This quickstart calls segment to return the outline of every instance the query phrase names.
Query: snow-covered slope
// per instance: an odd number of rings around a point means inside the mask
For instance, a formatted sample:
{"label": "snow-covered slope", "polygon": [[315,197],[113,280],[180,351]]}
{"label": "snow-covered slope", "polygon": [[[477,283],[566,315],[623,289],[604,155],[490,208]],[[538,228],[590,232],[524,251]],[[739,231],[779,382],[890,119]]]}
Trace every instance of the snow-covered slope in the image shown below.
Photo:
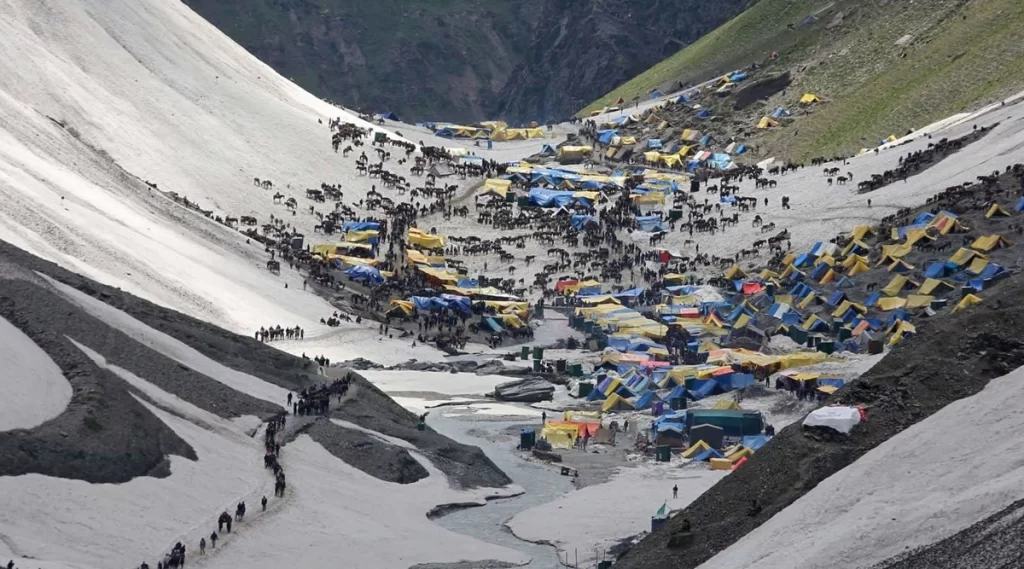
{"label": "snow-covered slope", "polygon": [[[363,124],[359,119],[306,93],[259,62],[179,2],[156,0],[42,1],[0,0],[0,238],[87,276],[227,328],[249,334],[263,325],[303,326],[309,339],[329,334],[331,345],[305,348],[311,355],[321,353],[338,360],[360,350],[369,329],[352,325],[329,331],[316,325],[334,309],[312,294],[302,292],[301,279],[295,272],[273,277],[264,270],[265,253],[238,233],[182,208],[135,178],[151,181],[221,214],[254,215],[262,224],[285,210],[272,202],[272,192],[253,187],[253,177],[272,180],[284,194],[299,196],[302,188],[337,182],[354,194],[369,189],[369,182],[357,182],[353,168],[330,149],[327,117]],[[430,351],[406,350],[402,357],[425,356]],[[313,217],[307,213],[294,219],[303,228]]]}
{"label": "snow-covered slope", "polygon": [[0,317],[0,387],[4,395],[0,399],[0,431],[32,428],[60,414],[71,400],[72,389],[59,368],[48,355],[27,336],[5,319]]}
{"label": "snow-covered slope", "polygon": [[943,539],[999,511],[1024,496],[1024,453],[1017,437],[1024,427],[1024,414],[1020,414],[1018,402],[1024,394],[1024,367],[993,381],[979,394],[956,402],[892,438],[836,474],[726,550],[702,565],[701,569],[810,569],[867,567],[898,554]]}

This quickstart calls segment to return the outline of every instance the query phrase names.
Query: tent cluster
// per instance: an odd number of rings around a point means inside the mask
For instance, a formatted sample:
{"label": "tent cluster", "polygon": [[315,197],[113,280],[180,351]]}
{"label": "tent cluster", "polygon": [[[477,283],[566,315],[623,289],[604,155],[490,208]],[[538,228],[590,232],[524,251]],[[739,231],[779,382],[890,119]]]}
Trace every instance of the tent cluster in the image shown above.
{"label": "tent cluster", "polygon": [[478,139],[498,141],[525,140],[545,137],[544,129],[539,127],[533,122],[530,127],[522,128],[512,128],[503,121],[485,121],[477,124],[468,126],[445,123],[426,123],[422,124],[433,131],[435,135],[443,138],[464,139]]}

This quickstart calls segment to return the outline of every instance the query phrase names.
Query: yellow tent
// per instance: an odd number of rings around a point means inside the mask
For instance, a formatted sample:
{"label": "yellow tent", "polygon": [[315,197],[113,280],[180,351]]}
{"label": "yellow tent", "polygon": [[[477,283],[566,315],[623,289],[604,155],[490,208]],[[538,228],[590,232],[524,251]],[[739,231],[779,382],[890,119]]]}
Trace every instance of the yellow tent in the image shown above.
{"label": "yellow tent", "polygon": [[960,311],[970,307],[978,304],[982,302],[981,298],[978,297],[972,294],[968,294],[953,308],[952,313],[956,313]]}
{"label": "yellow tent", "polygon": [[632,410],[636,408],[631,403],[617,393],[613,393],[607,397],[607,398],[602,405],[601,411],[605,413],[618,410]]}
{"label": "yellow tent", "polygon": [[563,146],[558,149],[558,159],[581,159],[593,152],[593,147],[588,145],[586,146]]}
{"label": "yellow tent", "polygon": [[942,292],[955,289],[954,286],[941,280],[932,278],[928,278],[921,285],[918,291],[918,294],[925,295],[929,295],[935,292]]}
{"label": "yellow tent", "polygon": [[916,287],[917,283],[913,283],[906,277],[902,275],[896,275],[891,280],[881,291],[886,295],[892,297],[898,296],[905,288],[909,288],[912,285]]}
{"label": "yellow tent", "polygon": [[683,145],[679,150],[677,153],[678,156],[683,157],[687,156],[691,152],[693,151],[693,147],[689,145]]}
{"label": "yellow tent", "polygon": [[689,459],[706,450],[710,450],[710,446],[702,440],[698,440],[695,444],[690,445],[686,450],[681,453],[681,457],[685,459]]}
{"label": "yellow tent", "polygon": [[913,295],[909,295],[907,299],[906,308],[911,309],[929,306],[934,299],[934,296],[928,295],[922,295],[917,294]]}
{"label": "yellow tent", "polygon": [[494,195],[504,199],[506,198],[512,184],[511,180],[506,180],[494,178],[486,180],[478,195]]}
{"label": "yellow tent", "polygon": [[971,248],[979,251],[986,252],[993,250],[991,249],[1006,247],[1012,245],[1012,243],[998,234],[994,234],[977,238],[971,245]]}
{"label": "yellow tent", "polygon": [[855,240],[860,240],[864,239],[864,238],[869,235],[873,236],[877,234],[870,225],[859,225],[854,227],[852,234]]}
{"label": "yellow tent", "polygon": [[733,400],[729,399],[724,399],[719,401],[712,406],[712,409],[719,410],[742,410],[742,407],[738,403]]}
{"label": "yellow tent", "polygon": [[801,98],[799,102],[801,104],[808,105],[814,103],[821,102],[821,99],[816,95],[812,93],[805,93]]}
{"label": "yellow tent", "polygon": [[[870,247],[859,239],[854,239],[844,248],[841,254],[844,255],[848,255],[854,252],[866,252],[870,250]],[[866,258],[864,262],[867,262]]]}
{"label": "yellow tent", "polygon": [[682,141],[694,142],[698,141],[703,137],[699,131],[691,129],[684,129],[682,132],[680,137]]}
{"label": "yellow tent", "polygon": [[[890,339],[889,344],[894,345],[909,335],[916,333],[916,327],[908,322],[904,321],[899,321],[894,327],[893,335]],[[889,329],[893,331],[893,328]]]}
{"label": "yellow tent", "polygon": [[553,448],[562,448],[569,449],[574,447],[579,434],[579,427],[574,424],[555,424],[547,423],[543,428],[541,432],[541,438],[547,440]]}
{"label": "yellow tent", "polygon": [[892,260],[898,259],[907,255],[912,251],[912,246],[906,242],[902,244],[888,245],[882,245],[882,253],[884,257],[888,257]]}
{"label": "yellow tent", "polygon": [[765,129],[779,125],[778,121],[775,120],[769,117],[762,117],[757,124],[756,128],[761,129]]}
{"label": "yellow tent", "polygon": [[731,280],[742,278],[746,278],[747,274],[737,265],[733,265],[730,269],[728,269],[724,275],[724,278]]}
{"label": "yellow tent", "polygon": [[960,248],[950,258],[948,262],[950,262],[958,266],[962,266],[977,257],[984,259],[988,259],[984,255],[970,249]]}
{"label": "yellow tent", "polygon": [[833,318],[840,318],[851,308],[862,314],[866,312],[866,307],[861,304],[852,302],[848,300],[844,300],[836,309],[832,314]]}
{"label": "yellow tent", "polygon": [[366,242],[378,237],[379,234],[377,230],[364,230],[360,231],[350,230],[345,233],[345,242],[355,243]]}
{"label": "yellow tent", "polygon": [[431,234],[423,231],[417,228],[410,228],[408,231],[408,241],[413,244],[418,246],[430,249],[444,248],[444,238],[440,236]]}
{"label": "yellow tent", "polygon": [[910,264],[905,261],[897,259],[890,264],[887,269],[888,272],[892,272],[901,270],[906,271],[913,270],[914,266]]}
{"label": "yellow tent", "polygon": [[843,260],[842,266],[848,269],[856,265],[861,264],[867,265],[869,262],[869,258],[859,255],[850,255]]}
{"label": "yellow tent", "polygon": [[989,261],[982,257],[978,257],[973,259],[968,267],[967,271],[976,275],[980,275],[988,265]]}
{"label": "yellow tent", "polygon": [[645,160],[650,164],[657,163],[661,161],[661,153],[657,151],[649,151],[643,153]]}
{"label": "yellow tent", "polygon": [[1005,216],[1010,216],[1011,214],[1003,208],[997,203],[993,203],[993,204],[988,210],[985,215],[986,218],[990,218],[996,215]]}
{"label": "yellow tent", "polygon": [[413,302],[411,301],[395,299],[391,299],[389,307],[388,312],[394,311],[395,310],[400,311],[407,315],[412,313],[415,306]]}
{"label": "yellow tent", "polygon": [[907,299],[898,297],[891,298],[883,297],[877,300],[876,306],[883,311],[890,311],[905,307],[907,303]]}

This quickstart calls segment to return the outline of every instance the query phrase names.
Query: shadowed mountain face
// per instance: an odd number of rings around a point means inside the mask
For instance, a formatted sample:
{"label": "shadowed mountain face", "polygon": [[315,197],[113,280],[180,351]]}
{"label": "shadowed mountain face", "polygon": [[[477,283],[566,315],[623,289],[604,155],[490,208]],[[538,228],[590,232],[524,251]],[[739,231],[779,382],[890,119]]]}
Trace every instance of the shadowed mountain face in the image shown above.
{"label": "shadowed mountain face", "polygon": [[514,122],[543,121],[567,117],[579,102],[588,102],[683,47],[740,12],[748,0],[514,0],[375,0],[371,2],[292,0],[183,0],[190,7],[278,72],[315,94],[369,112],[395,111],[405,121],[442,120],[469,122],[500,117]]}

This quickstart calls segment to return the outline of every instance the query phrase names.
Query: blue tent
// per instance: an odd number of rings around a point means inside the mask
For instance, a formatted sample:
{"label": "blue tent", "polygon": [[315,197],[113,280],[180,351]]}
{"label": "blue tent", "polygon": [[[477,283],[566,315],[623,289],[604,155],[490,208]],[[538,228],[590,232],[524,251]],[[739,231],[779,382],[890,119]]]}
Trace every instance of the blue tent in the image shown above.
{"label": "blue tent", "polygon": [[367,284],[378,284],[386,280],[377,268],[366,266],[357,265],[343,271],[343,272],[348,275],[352,280],[361,281]]}
{"label": "blue tent", "polygon": [[542,207],[562,207],[568,205],[572,202],[575,192],[571,191],[563,191],[549,190],[541,188],[532,188],[529,193],[529,202],[534,205]]}
{"label": "blue tent", "polygon": [[703,109],[696,114],[697,118],[708,118],[712,116],[712,111],[709,109]]}
{"label": "blue tent", "polygon": [[684,93],[685,94],[681,94],[674,99],[673,100],[674,103],[678,104],[685,103],[690,101],[690,96]]}
{"label": "blue tent", "polygon": [[643,293],[644,289],[642,288],[633,288],[622,292],[613,294],[614,297],[619,298],[637,298]]}
{"label": "blue tent", "polygon": [[772,114],[772,118],[779,118],[783,116],[789,116],[791,113],[786,109],[782,107],[778,107]]}
{"label": "blue tent", "polygon": [[711,134],[704,134],[699,141],[699,144],[703,146],[707,146],[713,143],[714,140]]}
{"label": "blue tent", "polygon": [[552,145],[546,144],[542,146],[540,153],[542,155],[556,155],[557,151]]}
{"label": "blue tent", "polygon": [[605,130],[598,130],[597,133],[599,142],[603,144],[610,144],[617,133],[617,130],[613,129],[607,129]]}
{"label": "blue tent", "polygon": [[747,77],[747,72],[735,72],[729,76],[729,81],[734,82],[745,80]]}
{"label": "blue tent", "polygon": [[994,263],[989,263],[981,273],[979,277],[983,279],[991,279],[1001,275],[1006,270],[1002,267]]}
{"label": "blue tent", "polygon": [[713,458],[725,458],[718,450],[714,449],[708,449],[701,452],[692,457],[692,461],[698,461],[705,462],[709,461]]}
{"label": "blue tent", "polygon": [[745,144],[740,144],[735,148],[734,153],[738,155],[746,152],[747,148]]}
{"label": "blue tent", "polygon": [[662,148],[663,145],[661,139],[647,139],[647,148],[652,149],[657,149]]}
{"label": "blue tent", "polygon": [[652,407],[654,403],[662,401],[661,400],[654,391],[647,391],[637,399],[633,406],[637,409],[646,409]]}
{"label": "blue tent", "polygon": [[647,216],[636,216],[635,219],[640,230],[647,232],[667,231],[668,227],[663,222],[660,216],[656,215],[651,215]]}
{"label": "blue tent", "polygon": [[572,227],[579,231],[589,224],[598,224],[597,218],[591,215],[577,214],[573,214],[570,220]]}
{"label": "blue tent", "polygon": [[381,227],[380,223],[376,221],[345,221],[343,224],[342,229],[347,232],[348,231],[379,230]]}
{"label": "blue tent", "polygon": [[845,380],[838,378],[820,378],[816,381],[819,386],[830,386],[840,388],[845,385]]}
{"label": "blue tent", "polygon": [[722,153],[715,153],[707,161],[708,164],[718,169],[727,169],[733,164],[732,158],[728,154]]}
{"label": "blue tent", "polygon": [[875,306],[880,298],[882,293],[878,292],[874,292],[868,297],[864,303],[865,306],[870,308]]}
{"label": "blue tent", "polygon": [[464,277],[457,280],[457,286],[461,288],[476,288],[480,285],[476,278],[466,278]]}
{"label": "blue tent", "polygon": [[399,121],[398,116],[394,112],[388,111],[389,112],[379,113],[379,117],[383,119],[395,121]]}
{"label": "blue tent", "polygon": [[495,333],[499,333],[503,331],[502,327],[491,317],[486,317],[485,322],[490,329]]}
{"label": "blue tent", "polygon": [[663,95],[660,90],[655,89],[651,94],[651,99],[656,99],[662,97]]}
{"label": "blue tent", "polygon": [[943,262],[932,262],[926,266],[924,273],[925,277],[930,278],[940,278],[946,275],[946,264]]}
{"label": "blue tent", "polygon": [[1019,212],[1024,211],[1024,197],[1021,197],[1020,199],[1014,207],[1015,211]]}
{"label": "blue tent", "polygon": [[[846,294],[841,291],[836,291],[830,295],[826,302],[830,306],[837,306],[846,298]],[[828,264],[822,263],[819,267],[823,266],[828,267]]]}

